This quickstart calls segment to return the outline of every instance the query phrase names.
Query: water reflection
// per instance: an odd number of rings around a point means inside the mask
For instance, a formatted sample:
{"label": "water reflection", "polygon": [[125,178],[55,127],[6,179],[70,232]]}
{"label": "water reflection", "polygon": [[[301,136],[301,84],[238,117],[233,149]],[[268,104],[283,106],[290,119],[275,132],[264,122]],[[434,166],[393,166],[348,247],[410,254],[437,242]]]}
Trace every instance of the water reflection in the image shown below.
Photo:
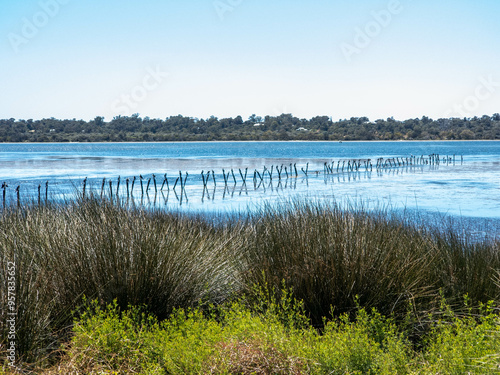
{"label": "water reflection", "polygon": [[[0,145],[0,181],[9,186],[2,190],[6,202],[22,201],[37,201],[65,199],[83,191],[84,177],[86,192],[132,205],[140,205],[157,209],[178,209],[203,212],[247,210],[266,202],[298,198],[331,200],[339,202],[345,200],[360,200],[375,207],[384,206],[469,217],[500,218],[500,142],[365,142],[336,144],[331,142],[265,143],[230,142],[206,144],[167,144],[13,145]],[[438,151],[443,153],[438,163],[429,157]]]}

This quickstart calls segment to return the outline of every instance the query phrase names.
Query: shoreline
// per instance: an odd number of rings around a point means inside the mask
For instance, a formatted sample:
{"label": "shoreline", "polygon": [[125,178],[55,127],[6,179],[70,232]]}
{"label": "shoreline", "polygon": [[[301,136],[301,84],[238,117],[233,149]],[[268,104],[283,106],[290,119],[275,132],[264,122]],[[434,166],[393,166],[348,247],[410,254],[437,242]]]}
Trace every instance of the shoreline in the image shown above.
{"label": "shoreline", "polygon": [[35,144],[39,145],[50,144],[54,145],[59,144],[83,144],[81,145],[90,144],[171,144],[194,143],[201,143],[205,144],[212,143],[340,143],[338,144],[347,143],[408,143],[431,142],[435,143],[440,142],[448,142],[452,143],[465,142],[500,142],[500,139],[476,139],[474,140],[344,140],[340,141],[330,140],[234,140],[206,141],[126,141],[116,142],[112,141],[106,142],[0,142],[0,145],[4,144],[11,145]]}

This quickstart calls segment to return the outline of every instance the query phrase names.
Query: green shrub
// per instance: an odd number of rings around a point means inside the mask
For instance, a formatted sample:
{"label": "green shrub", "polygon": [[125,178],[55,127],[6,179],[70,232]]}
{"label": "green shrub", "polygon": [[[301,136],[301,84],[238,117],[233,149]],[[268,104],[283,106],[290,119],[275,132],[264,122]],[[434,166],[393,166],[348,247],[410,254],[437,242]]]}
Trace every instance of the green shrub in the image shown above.
{"label": "green shrub", "polygon": [[108,371],[119,371],[123,373],[137,373],[143,370],[149,371],[161,368],[158,362],[159,354],[152,338],[154,334],[158,329],[158,324],[155,318],[142,312],[139,308],[131,307],[122,313],[115,301],[102,310],[95,300],[74,324],[73,329],[73,336],[69,353],[76,369],[83,371],[101,369]]}
{"label": "green shrub", "polygon": [[426,340],[427,344],[423,357],[431,373],[462,374],[475,374],[500,373],[500,316],[494,312],[493,304],[490,303],[482,306],[479,316],[472,315],[458,316],[447,306],[439,320],[434,321],[432,329]]}

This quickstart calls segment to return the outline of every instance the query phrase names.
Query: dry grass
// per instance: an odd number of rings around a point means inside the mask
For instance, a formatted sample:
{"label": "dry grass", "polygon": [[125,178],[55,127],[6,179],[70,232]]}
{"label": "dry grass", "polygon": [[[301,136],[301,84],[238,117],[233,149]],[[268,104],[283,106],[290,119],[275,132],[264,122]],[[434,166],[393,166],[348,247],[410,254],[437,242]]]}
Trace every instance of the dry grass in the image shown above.
{"label": "dry grass", "polygon": [[252,375],[298,375],[308,373],[304,364],[297,358],[291,357],[271,346],[255,340],[247,342],[223,342],[216,346],[218,354],[217,359],[213,359],[213,363],[208,366],[210,374],[219,374],[224,373],[231,374]]}

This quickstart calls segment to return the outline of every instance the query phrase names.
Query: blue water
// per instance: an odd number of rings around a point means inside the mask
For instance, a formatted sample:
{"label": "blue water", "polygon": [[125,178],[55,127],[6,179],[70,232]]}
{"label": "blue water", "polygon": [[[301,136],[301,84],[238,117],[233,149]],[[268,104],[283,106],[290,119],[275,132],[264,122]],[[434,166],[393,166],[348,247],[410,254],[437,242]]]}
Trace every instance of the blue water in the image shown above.
{"label": "blue water", "polygon": [[[82,188],[82,180],[88,176],[88,188],[101,194],[102,180],[106,178],[103,194],[110,195],[108,182],[112,180],[112,190],[116,198],[116,179],[121,175],[120,198],[126,197],[126,178],[143,175],[143,190],[154,173],[157,177],[157,194],[151,179],[148,194],[141,195],[140,181],[136,180],[133,193],[134,202],[159,208],[193,211],[228,211],[252,209],[262,203],[298,198],[329,200],[350,204],[361,204],[372,207],[381,207],[496,221],[500,220],[500,141],[470,141],[434,142],[233,142],[137,143],[0,144],[0,182],[9,184],[6,193],[7,200],[16,201],[15,187],[20,186],[21,199],[36,199],[39,184],[44,192],[45,181],[49,181],[49,194],[52,200],[67,196]],[[356,172],[336,173],[337,162],[352,159],[371,159],[373,164],[378,157],[426,157],[431,154],[438,154],[448,160],[437,165],[424,164],[368,171],[363,166]],[[253,183],[254,169],[262,174],[264,166],[285,166],[289,169],[290,164],[296,164],[299,174],[297,178],[285,178],[279,183],[275,169],[272,182],[267,174],[262,183]],[[179,184],[172,190],[180,171],[189,173],[183,195]],[[216,173],[216,186],[211,177],[205,190],[200,173],[209,170]],[[325,176],[323,164],[334,162],[334,173]],[[236,176],[229,175],[227,187],[221,172],[232,170]],[[239,172],[248,168],[247,184],[243,184]],[[169,188],[159,189],[167,172]],[[309,163],[308,177],[301,170]]]}
{"label": "blue water", "polygon": [[247,158],[309,158],[313,159],[348,158],[388,157],[414,154],[415,155],[437,153],[444,155],[462,154],[471,157],[487,158],[493,156],[498,156],[500,152],[500,142],[493,141],[393,142],[381,142],[231,142],[140,143],[86,143],[0,144],[0,161],[37,159],[58,157],[67,158],[97,157],[104,158],[119,158],[200,159]]}

